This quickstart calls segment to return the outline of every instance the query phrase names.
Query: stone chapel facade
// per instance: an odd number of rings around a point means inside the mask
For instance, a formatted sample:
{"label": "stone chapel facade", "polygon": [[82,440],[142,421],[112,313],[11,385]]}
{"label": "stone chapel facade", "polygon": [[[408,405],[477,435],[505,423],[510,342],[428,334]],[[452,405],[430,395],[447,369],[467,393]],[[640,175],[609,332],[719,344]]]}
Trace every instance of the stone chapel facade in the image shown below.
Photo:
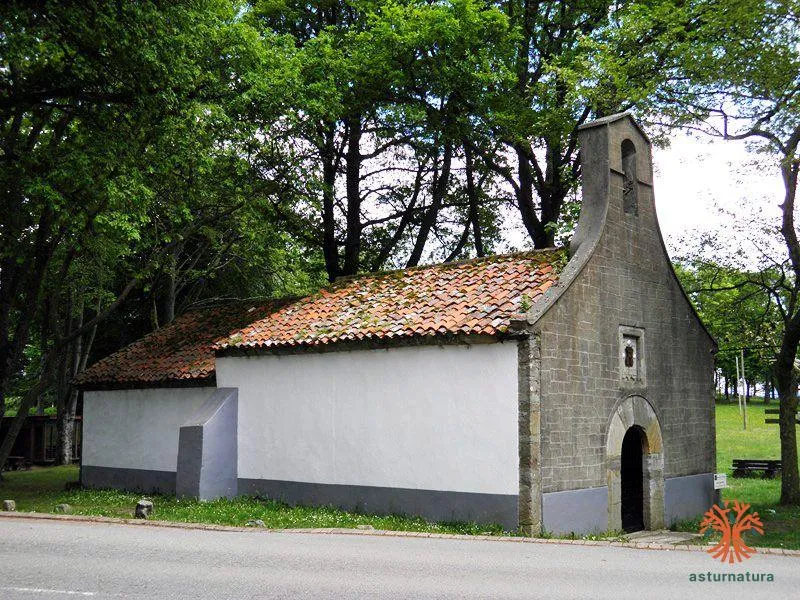
{"label": "stone chapel facade", "polygon": [[529,534],[654,529],[704,513],[714,501],[715,439],[713,377],[715,344],[678,283],[662,240],[655,211],[650,141],[628,113],[597,120],[580,128],[583,203],[578,227],[569,248],[543,250],[346,278],[307,298],[237,303],[187,313],[171,324],[92,366],[77,380],[84,392],[83,486],[149,490],[205,498],[257,494],[291,503],[331,505],[370,512],[418,514],[430,519],[494,522]]}

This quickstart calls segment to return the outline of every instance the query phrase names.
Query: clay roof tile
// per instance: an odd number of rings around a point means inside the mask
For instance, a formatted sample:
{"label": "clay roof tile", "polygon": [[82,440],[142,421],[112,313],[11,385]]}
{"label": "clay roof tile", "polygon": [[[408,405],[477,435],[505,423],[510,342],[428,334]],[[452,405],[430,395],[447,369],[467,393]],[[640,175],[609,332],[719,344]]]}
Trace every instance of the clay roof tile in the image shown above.
{"label": "clay roof tile", "polygon": [[518,318],[526,303],[536,302],[555,282],[568,257],[562,248],[487,257],[466,261],[344,278],[308,297],[260,302],[237,302],[187,313],[170,324],[95,364],[77,378],[76,383],[84,388],[107,385],[153,385],[171,381],[206,380],[213,384],[216,351],[235,349],[313,346],[341,341],[393,339],[406,337],[461,334],[499,335],[507,331],[511,319]]}

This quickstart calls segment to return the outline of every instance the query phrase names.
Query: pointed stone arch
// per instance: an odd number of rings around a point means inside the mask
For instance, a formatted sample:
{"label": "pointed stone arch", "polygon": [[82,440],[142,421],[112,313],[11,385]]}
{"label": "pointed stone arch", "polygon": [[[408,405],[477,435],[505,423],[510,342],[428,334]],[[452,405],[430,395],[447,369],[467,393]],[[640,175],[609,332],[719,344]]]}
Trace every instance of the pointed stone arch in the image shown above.
{"label": "pointed stone arch", "polygon": [[615,531],[622,530],[621,504],[622,500],[621,485],[621,456],[623,439],[630,428],[635,427],[641,431],[643,439],[643,491],[644,525],[648,530],[662,529],[665,523],[664,504],[664,464],[662,432],[658,417],[653,407],[642,395],[631,395],[619,401],[613,411],[607,428],[606,445],[606,458],[608,493],[608,528]]}

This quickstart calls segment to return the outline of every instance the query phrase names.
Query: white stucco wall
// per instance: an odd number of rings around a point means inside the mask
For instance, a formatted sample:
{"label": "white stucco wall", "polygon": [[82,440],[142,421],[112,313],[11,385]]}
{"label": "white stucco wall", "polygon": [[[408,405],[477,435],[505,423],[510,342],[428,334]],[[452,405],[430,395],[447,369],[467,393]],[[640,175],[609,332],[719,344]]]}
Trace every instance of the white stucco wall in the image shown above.
{"label": "white stucco wall", "polygon": [[177,467],[179,428],[214,391],[212,387],[192,388],[159,388],[134,390],[88,391],[84,393],[84,401],[82,465],[95,466],[175,472]]}
{"label": "white stucco wall", "polygon": [[280,356],[224,357],[217,360],[217,385],[239,388],[239,478],[503,494],[518,494],[517,395],[517,344],[513,342],[464,346],[432,346]]}

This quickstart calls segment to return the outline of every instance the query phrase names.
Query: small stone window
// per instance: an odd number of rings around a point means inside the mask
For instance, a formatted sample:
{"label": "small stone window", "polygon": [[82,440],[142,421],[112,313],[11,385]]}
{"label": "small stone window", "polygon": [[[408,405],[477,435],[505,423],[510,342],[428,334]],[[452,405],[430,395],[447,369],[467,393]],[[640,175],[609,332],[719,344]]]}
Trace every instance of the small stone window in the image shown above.
{"label": "small stone window", "polygon": [[627,139],[621,143],[621,148],[623,179],[623,205],[625,214],[638,215],[638,183],[636,154],[636,150],[635,146],[631,140]]}
{"label": "small stone window", "polygon": [[639,328],[621,326],[619,335],[620,351],[620,373],[621,381],[624,386],[642,386],[645,382],[644,362],[643,349],[644,331]]}

